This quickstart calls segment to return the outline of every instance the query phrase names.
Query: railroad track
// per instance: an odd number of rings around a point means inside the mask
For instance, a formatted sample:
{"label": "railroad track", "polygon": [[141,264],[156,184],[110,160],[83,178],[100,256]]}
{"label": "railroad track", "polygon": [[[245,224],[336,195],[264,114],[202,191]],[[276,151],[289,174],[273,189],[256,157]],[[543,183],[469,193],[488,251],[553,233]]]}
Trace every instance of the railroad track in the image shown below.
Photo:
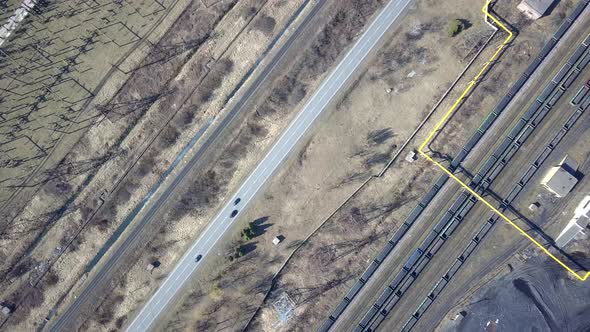
{"label": "railroad track", "polygon": [[[590,0],[583,0],[564,21],[553,36],[541,50],[539,54],[488,116],[465,145],[451,162],[449,169],[454,172],[485,134],[522,88],[527,81],[563,36],[586,7]],[[372,276],[377,269],[393,250],[437,194],[448,179],[447,175],[443,174],[415,208],[377,256],[364,272],[328,318],[319,329],[320,332],[328,331]],[[426,253],[416,251],[403,266],[414,266]],[[495,166],[494,172],[499,172],[505,165],[497,166],[498,159],[489,161],[484,167],[490,169]],[[510,134],[519,133],[525,127],[519,123]],[[527,124],[527,117],[532,117],[535,111],[528,111],[522,119]],[[458,224],[449,226],[444,229],[451,233]],[[531,132],[524,132],[519,139],[523,140],[527,138]],[[540,121],[546,114],[548,110],[536,118]],[[469,200],[471,207],[475,204],[472,196]],[[457,210],[449,217],[453,219]],[[515,154],[516,150],[507,153]],[[506,149],[510,143],[502,143],[506,145]],[[555,94],[549,99],[554,100]],[[583,43],[588,44],[587,40]],[[378,308],[375,313],[379,312]]]}

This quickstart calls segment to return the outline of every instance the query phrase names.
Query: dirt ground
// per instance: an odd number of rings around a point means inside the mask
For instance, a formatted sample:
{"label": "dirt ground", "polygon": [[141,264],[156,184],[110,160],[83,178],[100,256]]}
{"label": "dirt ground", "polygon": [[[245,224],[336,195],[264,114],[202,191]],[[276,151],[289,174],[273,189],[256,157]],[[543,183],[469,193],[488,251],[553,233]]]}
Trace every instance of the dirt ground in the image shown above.
{"label": "dirt ground", "polygon": [[[208,189],[217,188],[219,193],[215,200],[221,199],[228,189],[239,185],[241,178],[247,174],[247,170],[254,166],[272,141],[273,134],[281,131],[294,113],[289,114],[295,106],[301,104],[308,89],[313,89],[337,56],[352,39],[356,32],[352,30],[336,31],[353,22],[358,29],[364,21],[356,22],[360,16],[354,11],[346,20],[334,20],[332,15],[321,16],[320,22],[311,30],[310,35],[319,34],[318,39],[304,39],[302,42],[309,51],[303,53],[297,52],[292,64],[288,66],[289,71],[278,76],[277,80],[254,107],[258,111],[253,113],[244,126],[236,130],[237,137],[230,141],[230,145],[214,164],[224,166],[214,168],[215,175],[213,183],[207,183]],[[160,251],[163,244],[174,245],[166,248],[172,254],[179,255],[195,236],[187,236],[171,244],[169,239],[177,239],[179,234],[195,233],[195,224],[203,224],[215,210],[205,206],[198,198],[194,197],[181,204],[190,205],[195,202],[197,206],[203,207],[195,210],[193,204],[190,218],[185,218],[177,224],[173,222],[163,236],[159,236],[149,246]],[[145,282],[145,275],[142,271],[143,265],[134,266],[129,278],[140,278],[131,282]],[[341,6],[345,8],[348,4],[334,3],[324,10],[330,13],[339,13]],[[366,14],[368,2],[353,9]],[[160,275],[164,275],[171,265],[166,265],[155,277],[157,282]],[[315,53],[321,43],[326,43],[322,53]],[[146,289],[147,294],[143,293],[138,296],[146,296],[154,285],[150,282],[150,287]],[[326,39],[324,35],[337,33],[337,37]],[[217,179],[231,179],[230,183],[219,183]],[[257,133],[256,125],[264,128],[264,133]],[[322,31],[322,25],[328,23],[329,28]],[[195,186],[202,188],[203,184],[196,181]],[[170,259],[166,256],[166,262],[174,261],[174,255]],[[237,167],[230,162],[239,161]],[[177,207],[173,211],[183,211]],[[257,135],[252,142],[252,135]],[[256,145],[251,146],[249,140]]]}
{"label": "dirt ground", "polygon": [[448,330],[468,331],[481,330],[491,330],[492,326],[497,330],[524,330],[535,329],[541,331],[557,330],[562,331],[580,331],[588,329],[590,325],[587,314],[590,309],[586,300],[590,293],[590,288],[584,283],[568,278],[563,268],[554,263],[537,257],[530,260],[507,275],[495,281],[490,285],[464,309],[466,316],[458,322],[457,326]]}
{"label": "dirt ground", "polygon": [[[95,110],[96,104],[108,100],[128,76],[115,70],[109,71],[111,64],[117,64],[124,69],[132,68],[145,57],[147,51],[138,38],[144,38],[143,43],[156,43],[181,12],[187,2],[177,1],[162,9],[154,2],[142,6],[140,11],[136,11],[140,1],[118,4],[111,2],[94,2],[95,8],[89,9],[87,3],[69,7],[66,3],[40,3],[38,7],[3,46],[4,57],[0,62],[2,86],[11,90],[3,94],[2,110],[14,110],[3,114],[3,134],[10,136],[2,148],[2,210],[0,240],[0,269],[3,283],[2,300],[9,303],[19,296],[14,292],[22,282],[33,282],[44,271],[44,263],[37,261],[35,256],[22,256],[42,238],[46,228],[68,213],[67,204],[71,203],[70,198],[77,193],[77,185],[113,155],[101,146],[98,153],[93,154],[88,151],[89,141],[100,140],[111,134],[116,134],[116,128],[101,126],[98,136],[91,126],[97,119]],[[5,149],[24,137],[47,153],[35,159],[23,160],[19,154],[34,151],[26,146],[11,146],[9,151]],[[22,181],[24,176],[29,178],[28,188],[11,187],[11,181]],[[129,34],[128,30],[112,28],[124,24],[135,31],[136,35]],[[22,1],[8,3],[6,15]],[[83,217],[92,209],[85,205],[80,211]],[[89,157],[76,158],[79,151],[89,152]],[[90,89],[96,96],[90,100],[84,89]],[[96,196],[86,202],[91,207],[96,205]],[[9,201],[6,195],[22,190]],[[45,254],[55,255],[54,246]],[[19,93],[28,99],[14,99]],[[82,20],[86,22],[86,29],[80,29]],[[127,122],[120,130],[131,128]],[[89,100],[88,111],[82,111]],[[32,86],[27,81],[35,82]]]}
{"label": "dirt ground", "polygon": [[[65,169],[71,177],[58,177],[59,182],[46,185],[44,195],[67,197],[74,192],[75,196],[57,217],[53,213],[55,208],[60,209],[59,202],[48,201],[39,194],[11,227],[3,230],[3,248],[12,248],[10,253],[4,252],[3,268],[7,276],[3,289],[2,300],[11,305],[19,304],[19,308],[7,323],[22,327],[35,325],[45,317],[56,304],[62,303],[63,295],[71,290],[72,285],[85,278],[83,273],[90,260],[131,210],[144,196],[180,151],[205,122],[215,118],[233,91],[241,82],[257,59],[302,1],[295,2],[246,0],[236,6],[234,1],[227,0],[203,8],[199,2],[194,2],[195,8],[184,11],[179,22],[160,43],[152,47],[150,55],[141,63],[137,63],[127,82],[116,93],[116,97],[96,108],[104,117],[77,146],[75,153],[69,155],[70,167]],[[164,73],[173,79],[163,91],[149,91],[167,79]],[[115,151],[95,160],[108,147]],[[36,289],[29,286],[45,276]],[[76,160],[88,158],[90,166]],[[181,112],[170,113],[170,108],[178,110],[182,105]],[[48,225],[32,223],[46,221],[50,217]],[[24,248],[29,256],[21,259]],[[81,166],[72,173],[71,166]],[[200,27],[200,37],[194,30]],[[127,126],[134,121],[133,130]],[[199,85],[201,90],[192,92]],[[122,174],[121,169],[131,170]],[[185,40],[189,36],[196,40]]]}
{"label": "dirt ground", "polygon": [[[315,135],[310,135],[299,154],[292,158],[242,220],[254,222],[255,238],[249,241],[240,238],[238,229],[219,251],[221,257],[210,264],[209,273],[196,279],[191,291],[180,301],[176,317],[165,323],[164,328],[187,329],[240,328],[257,308],[271,277],[291,251],[363,181],[380,170],[467,62],[479,43],[492,33],[481,20],[480,3],[464,2],[462,6],[445,2],[422,0],[408,15],[345,98],[323,117]],[[224,152],[211,158],[217,166],[199,173],[163,220],[170,220],[148,245],[148,252],[130,261],[131,270],[122,278],[114,281],[115,287],[84,327],[90,330],[119,329],[125,324],[132,310],[142,303],[213,213],[216,203],[244,177],[290,118],[321,77],[374,11],[376,3],[360,2],[350,16],[335,11],[325,18],[335,29],[324,31],[315,47],[275,83],[276,89],[269,88],[264,101],[255,106],[255,114],[236,129]],[[196,116],[187,111],[172,119],[156,142],[155,152],[138,153],[143,149],[124,150],[121,154],[144,155],[129,182],[112,188],[112,203],[97,216],[90,231],[72,241],[67,252],[45,276],[41,285],[30,293],[31,318],[25,321],[13,320],[20,328],[42,319],[64,291],[79,281],[80,274],[71,272],[76,266],[79,272],[169,164],[191,135],[222,108],[231,91],[263,47],[298,3],[251,1],[233,8],[215,27],[214,38],[199,47],[191,65],[184,65],[174,80],[177,87],[187,83],[209,65],[225,79],[208,79],[202,93],[196,93],[187,107],[200,105]],[[297,303],[296,315],[286,328],[305,330],[318,324],[349,287],[349,281],[356,277],[431,183],[436,173],[421,160],[411,165],[398,162],[378,185],[367,187],[363,196],[350,203],[300,250],[283,273],[276,289],[286,290]],[[39,270],[58,253],[63,233],[55,229],[35,250],[34,259],[13,265],[13,285],[3,284],[3,297],[17,298],[19,287],[35,279]],[[127,147],[144,142],[151,122],[165,123],[162,113],[170,107],[176,108],[183,99],[143,99],[154,95],[147,94],[123,101],[126,110],[150,108],[139,123],[141,129],[124,138]],[[91,209],[71,208],[58,225],[73,223],[76,227],[101,203],[96,194],[79,197],[94,202]],[[472,26],[452,40],[446,34],[447,22],[453,18],[465,18]],[[96,183],[119,183],[120,174],[113,178],[113,169],[130,163],[130,158],[112,162]],[[259,9],[263,8],[249,31],[234,42],[232,33]],[[256,319],[253,326],[269,329],[275,318],[267,306]],[[150,277],[144,272],[146,263],[156,257],[165,264]],[[478,116],[473,116],[473,122],[463,127],[457,126],[447,135],[458,135],[479,123]],[[117,121],[117,103],[105,103],[109,121]],[[85,145],[95,148],[106,142],[96,129],[95,140]],[[540,45],[526,45],[512,52],[526,54]],[[271,244],[272,238],[280,233],[286,240],[277,247]],[[33,220],[40,209],[32,208],[24,220]],[[529,33],[543,34],[545,26],[538,26]],[[328,54],[323,61],[314,60],[318,54]],[[494,101],[488,101],[479,105],[483,110]],[[308,276],[323,273],[317,280]],[[228,256],[238,254],[230,263]],[[210,194],[216,199],[202,199]],[[509,75],[496,78],[510,80]],[[213,97],[205,92],[215,90]]]}
{"label": "dirt ground", "polygon": [[[459,301],[465,304],[453,308],[441,322],[437,330],[442,331],[458,331],[489,330],[493,328],[497,330],[519,330],[532,328],[539,330],[580,331],[587,330],[590,323],[586,318],[590,309],[586,300],[590,289],[587,282],[582,282],[574,278],[564,269],[537,249],[530,247],[519,252],[504,264],[494,273],[495,277],[469,293],[468,297]],[[590,261],[588,255],[590,246],[586,235],[580,235],[576,240],[569,244],[566,251],[574,257],[577,263],[587,266]],[[564,217],[559,214],[557,220],[567,221]]]}
{"label": "dirt ground", "polygon": [[504,54],[496,63],[501,66],[502,70],[493,67],[489,73],[478,86],[479,93],[472,94],[460,107],[460,112],[456,112],[441,131],[436,135],[429,147],[432,153],[442,159],[454,156],[455,152],[467,142],[471,135],[462,135],[463,131],[467,130],[470,134],[478,127],[482,120],[477,114],[479,110],[497,102],[493,97],[505,89],[520,76],[522,71],[517,69],[529,64],[536,55],[538,51],[552,35],[565,16],[565,12],[572,9],[574,3],[570,1],[565,1],[561,3],[554,9],[552,14],[543,19],[532,22],[515,9],[515,1],[499,1],[494,6],[495,12],[500,13],[502,19],[509,23],[509,27],[514,31],[517,39],[506,48]]}
{"label": "dirt ground", "polygon": [[[143,301],[157,283],[159,274],[164,272],[184,250],[189,240],[195,237],[198,231],[205,225],[203,211],[210,212],[206,209],[220,198],[214,197],[220,189],[219,179],[232,179],[231,173],[227,177],[204,170],[197,170],[194,182],[187,183],[181,190],[181,194],[169,200],[171,203],[160,218],[166,223],[155,223],[148,232],[146,241],[142,242],[142,247],[156,234],[158,239],[151,242],[145,252],[138,251],[128,257],[129,265],[125,264],[125,270],[122,283],[116,283],[116,285],[133,291],[122,290],[121,293],[130,295],[121,303],[122,297],[112,299],[118,304],[117,311],[110,311],[109,298],[101,304],[100,311],[107,307],[107,312],[100,312],[85,323],[84,327],[98,330],[107,328],[111,325],[122,324],[129,311],[137,306],[137,301]],[[261,9],[256,18],[252,20],[252,26],[247,28],[237,39],[233,40],[226,54],[234,59],[237,65],[232,67],[232,78],[237,78],[233,83],[238,83],[239,76],[233,74],[250,70],[240,62],[255,60],[245,56],[244,47],[248,44],[248,51],[259,57],[263,46],[275,35],[279,33],[287,20],[303,2],[270,1],[272,2],[257,2]],[[232,92],[229,85],[225,85],[217,90],[214,98],[210,100],[210,106],[199,105],[199,109],[206,110],[205,116],[212,115],[213,122],[217,116],[213,111],[228,107],[222,102],[228,99]],[[191,103],[186,103],[185,107],[190,113],[199,103],[203,103],[210,97],[205,94],[212,86],[205,79],[203,90],[198,90],[191,95]],[[253,14],[251,5],[256,2],[245,2],[242,7],[230,12],[227,21],[234,22],[239,17],[251,18]],[[163,263],[153,279],[144,272],[146,263],[153,260],[155,256]],[[240,158],[235,156],[235,163],[223,163],[238,175]],[[261,135],[257,128],[248,123],[247,134]],[[261,42],[258,49],[253,47],[252,40],[259,35]],[[179,85],[183,83],[184,76],[191,71],[183,71],[177,79]],[[276,24],[271,33],[268,22],[274,20]],[[273,132],[270,127],[266,132],[272,138]],[[242,149],[243,142],[239,141],[237,148]],[[134,269],[127,273],[128,268],[135,264]],[[265,24],[258,24],[257,19],[262,19]],[[206,117],[196,122],[203,124]],[[232,82],[227,76],[224,82]],[[217,48],[224,44],[213,44]],[[220,52],[214,48],[211,53]],[[110,315],[117,315],[117,321]],[[176,148],[183,147],[178,142]],[[121,290],[115,289],[113,295]],[[231,136],[229,142],[233,143]],[[177,118],[183,120],[182,116]]]}

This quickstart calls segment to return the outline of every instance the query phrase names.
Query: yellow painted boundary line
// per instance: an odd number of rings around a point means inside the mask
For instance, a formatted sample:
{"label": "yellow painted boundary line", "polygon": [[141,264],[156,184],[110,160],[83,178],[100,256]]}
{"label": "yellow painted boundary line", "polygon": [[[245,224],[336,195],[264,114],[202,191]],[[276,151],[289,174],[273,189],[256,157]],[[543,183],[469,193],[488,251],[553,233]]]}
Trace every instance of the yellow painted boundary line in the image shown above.
{"label": "yellow painted boundary line", "polygon": [[445,123],[465,97],[472,89],[490,65],[499,55],[504,48],[513,38],[513,34],[508,28],[492,15],[489,13],[488,8],[491,0],[487,0],[482,10],[486,17],[490,18],[492,21],[508,34],[508,35],[492,56],[467,86],[463,92],[430,133],[426,139],[419,147],[418,152],[425,158],[437,166],[451,178],[457,182],[472,195],[482,202],[495,213],[538,247],[546,254],[578,279],[584,282],[590,275],[590,271],[583,275],[579,274],[554,255],[540,243],[532,237],[500,211],[456,176],[444,166],[430,157],[424,150],[424,149],[431,141],[436,133]]}

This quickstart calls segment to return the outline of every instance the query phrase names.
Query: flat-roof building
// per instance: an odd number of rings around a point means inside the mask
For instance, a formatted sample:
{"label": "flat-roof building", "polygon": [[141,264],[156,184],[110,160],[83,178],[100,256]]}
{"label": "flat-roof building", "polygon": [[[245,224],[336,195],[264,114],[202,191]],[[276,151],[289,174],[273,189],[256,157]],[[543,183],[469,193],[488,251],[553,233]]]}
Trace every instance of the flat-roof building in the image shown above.
{"label": "flat-roof building", "polygon": [[413,150],[412,150],[406,155],[405,160],[411,163],[417,160],[417,155],[415,151]]}
{"label": "flat-roof building", "polygon": [[541,183],[545,188],[551,192],[557,197],[565,197],[573,188],[577,184],[578,180],[575,175],[577,168],[577,163],[566,156],[559,165],[552,167],[542,180]]}
{"label": "flat-roof building", "polygon": [[564,197],[568,194],[578,181],[574,176],[561,166],[553,166],[542,181],[541,184],[548,190],[558,197]]}
{"label": "flat-roof building", "polygon": [[556,245],[561,248],[565,246],[587,227],[590,221],[590,195],[587,195],[580,203],[576,209],[574,213],[574,217],[571,219],[555,241]]}
{"label": "flat-roof building", "polygon": [[9,316],[12,312],[11,308],[7,306],[1,306],[1,311],[4,316]]}
{"label": "flat-roof building", "polygon": [[536,20],[543,16],[551,5],[553,4],[554,0],[524,0],[516,7],[521,11],[527,16],[532,19]]}

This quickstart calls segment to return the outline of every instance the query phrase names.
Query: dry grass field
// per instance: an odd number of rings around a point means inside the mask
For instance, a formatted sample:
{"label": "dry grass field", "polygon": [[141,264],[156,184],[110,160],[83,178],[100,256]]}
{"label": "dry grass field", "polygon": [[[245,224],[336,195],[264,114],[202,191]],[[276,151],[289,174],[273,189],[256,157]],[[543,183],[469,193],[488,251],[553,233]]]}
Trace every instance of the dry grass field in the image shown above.
{"label": "dry grass field", "polygon": [[[3,282],[2,301],[18,309],[4,324],[21,329],[31,329],[67,304],[80,284],[86,279],[90,261],[131,211],[143,198],[189,141],[208,123],[223,115],[224,106],[273,39],[278,35],[303,2],[246,0],[239,2],[227,0],[208,4],[199,1],[180,8],[162,37],[142,49],[145,57],[139,61],[122,63],[114,76],[99,92],[92,105],[98,119],[55,169],[53,179],[39,184],[35,197],[2,230],[2,259]],[[101,330],[111,322],[99,317],[93,317],[101,323],[94,327]],[[186,211],[176,217],[181,219]]]}
{"label": "dry grass field", "polygon": [[[256,236],[250,241],[241,237],[239,228],[218,248],[219,260],[210,263],[210,272],[196,276],[168,327],[191,328],[187,318],[192,316],[196,327],[213,330],[221,328],[240,329],[245,316],[256,309],[270,286],[273,290],[250,326],[251,330],[273,330],[277,319],[270,303],[285,291],[296,303],[295,315],[283,329],[304,331],[316,328],[335,306],[370,261],[432,183],[438,171],[423,160],[410,164],[402,160],[405,153],[419,144],[442,113],[446,110],[493,51],[503,37],[499,36],[492,41],[439,108],[438,112],[382,178],[374,180],[338,211],[295,253],[272,286],[272,277],[292,251],[366,179],[380,171],[493,31],[483,22],[480,3],[464,2],[459,6],[454,2],[443,2],[419,1],[408,14],[353,86],[321,121],[307,139],[270,184],[264,193],[242,216],[243,228],[253,221]],[[519,36],[435,141],[435,148],[449,147],[447,153],[455,153],[461,141],[467,139],[494,105],[542,46],[547,31],[553,31],[561,21],[552,17],[533,24],[514,13],[516,1],[505,1],[494,9],[519,29]],[[446,32],[447,23],[454,18],[468,20],[471,26],[457,37],[450,39]],[[553,12],[558,16],[571,6],[571,2],[563,2]],[[271,241],[277,234],[285,237],[284,242],[275,247]]]}
{"label": "dry grass field", "polygon": [[[250,326],[254,330],[272,330],[276,319],[270,303],[285,290],[296,302],[295,315],[283,329],[306,331],[317,327],[428,188],[438,172],[422,159],[412,164],[403,161],[404,154],[417,146],[476,71],[470,68],[433,117],[382,178],[375,179],[341,208],[297,251],[271,286],[272,278],[292,252],[366,180],[381,171],[493,31],[483,21],[480,2],[417,0],[341,98],[318,120],[318,124],[258,198],[241,215],[239,223],[215,250],[219,256],[205,262],[205,271],[196,276],[172,312],[158,328],[164,330],[240,330],[260,307]],[[84,121],[71,126],[77,129],[38,171],[44,157],[33,153],[34,148],[1,147],[0,161],[22,159],[21,163],[0,164],[7,179],[24,179],[33,173],[34,186],[21,193],[29,199],[20,200],[0,231],[0,301],[18,307],[2,328],[30,330],[42,327],[46,317],[63,312],[101,265],[88,265],[94,257],[100,258],[107,239],[121,230],[126,237],[126,219],[157,183],[166,188],[179,169],[162,178],[184,147],[202,131],[206,137],[235,101],[237,88],[250,83],[248,76],[273,39],[284,30],[288,21],[301,9],[296,25],[315,3],[302,0],[181,1],[133,55],[113,67],[126,49],[114,51],[97,45],[76,60],[68,85],[83,81],[90,91],[97,88]],[[385,1],[329,1],[278,70],[268,79],[237,122],[210,148],[203,167],[195,170],[142,234],[142,242],[121,261],[108,285],[103,285],[91,306],[82,309],[78,322],[83,330],[105,331],[122,329],[208,222],[226,196],[239,186],[329,70]],[[454,154],[510,85],[497,83],[514,81],[542,45],[547,31],[554,31],[560,14],[572,1],[561,1],[551,17],[533,24],[515,13],[516,0],[500,1],[495,9],[520,32],[506,53],[513,61],[500,60],[430,147],[442,157]],[[113,16],[144,38],[150,25],[140,20],[155,22],[160,12],[146,16],[146,1],[124,2],[125,10]],[[48,100],[64,103],[40,108],[34,115],[70,121],[88,97],[77,102],[77,111],[62,118],[68,100],[55,97],[74,91],[82,97],[82,90],[70,88],[57,92]],[[140,42],[122,30],[111,31],[94,22],[102,44]],[[467,23],[467,29],[454,38],[447,36],[447,22],[458,17]],[[6,122],[6,130],[17,126],[31,138],[36,126],[22,126],[21,114]],[[502,39],[498,35],[473,64],[477,69]],[[19,141],[21,145],[56,140],[45,129],[43,138]],[[16,84],[13,76],[1,74],[13,67],[1,62],[0,79]],[[247,239],[239,234],[251,222],[255,237]],[[12,108],[20,103],[15,94],[0,103]],[[147,264],[157,260],[161,265],[149,275],[145,270]],[[271,243],[277,234],[286,238],[278,247]],[[13,191],[5,180],[2,195],[8,197]],[[101,85],[102,74],[113,68],[111,77]],[[45,24],[35,20],[31,27],[44,30]],[[56,58],[54,66],[61,71],[65,65]],[[199,146],[199,141],[187,153],[188,158]],[[270,297],[263,303],[264,295],[271,288]],[[38,103],[33,94],[28,105]],[[44,117],[34,121],[48,125]],[[99,9],[112,13],[107,5]]]}
{"label": "dry grass field", "polygon": [[[244,212],[242,229],[249,222],[253,222],[256,236],[249,242],[239,235],[240,229],[236,230],[217,251],[221,257],[210,265],[210,272],[198,276],[169,323],[168,327],[191,328],[186,317],[193,317],[196,326],[202,329],[230,328],[239,329],[270,286],[270,279],[293,249],[366,179],[380,171],[492,32],[482,20],[479,4],[465,3],[461,10],[446,2],[434,8],[429,1],[421,1],[414,6],[348,92],[320,121],[316,128],[251,208]],[[380,179],[369,185],[324,225],[291,260],[274,287],[278,291],[271,293],[271,300],[285,290],[297,303],[296,315],[286,328],[306,330],[314,327],[324,317],[382,244],[429,186],[437,172],[423,161],[412,164],[398,162]],[[470,21],[471,27],[452,40],[446,34],[446,23],[455,16]],[[276,319],[269,306],[255,318],[253,329],[271,329]],[[277,247],[270,242],[276,235],[284,235],[285,241]],[[498,41],[494,41],[488,50],[484,50],[482,59],[489,55]],[[468,135],[470,128],[465,128],[462,133]]]}

